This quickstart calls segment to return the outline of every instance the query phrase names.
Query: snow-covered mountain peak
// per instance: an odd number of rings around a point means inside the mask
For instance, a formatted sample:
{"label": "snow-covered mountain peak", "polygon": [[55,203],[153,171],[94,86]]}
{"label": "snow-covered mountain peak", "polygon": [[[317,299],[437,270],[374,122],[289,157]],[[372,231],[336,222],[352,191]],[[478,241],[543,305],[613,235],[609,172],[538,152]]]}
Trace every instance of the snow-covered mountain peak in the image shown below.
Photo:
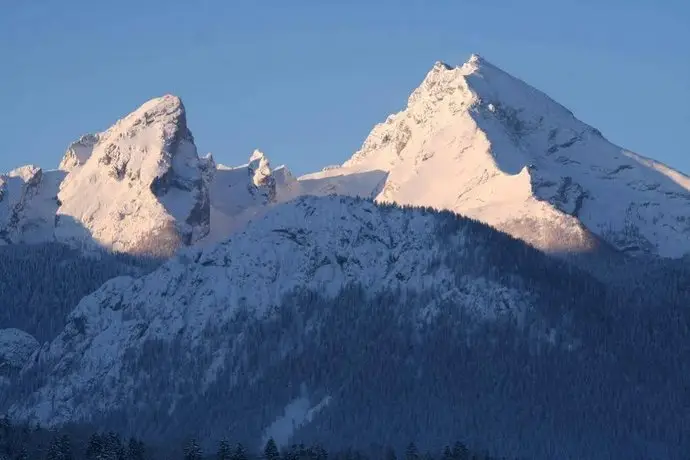
{"label": "snow-covered mountain peak", "polygon": [[185,118],[185,109],[182,100],[177,96],[170,94],[166,94],[162,96],[153,98],[144,103],[139,107],[125,117],[118,121],[118,125],[138,124],[140,120],[153,122],[157,119],[162,120],[170,117],[177,118]]}
{"label": "snow-covered mountain peak", "polygon": [[570,111],[545,94],[474,54],[466,63],[456,68],[437,62],[409,98],[406,108],[376,125],[359,150],[340,167],[305,176],[300,179],[320,185],[311,189],[314,193],[336,193],[375,197],[379,200],[449,209],[464,214],[501,229],[542,249],[561,252],[589,250],[604,240],[622,251],[651,253],[674,258],[690,251],[690,220],[687,216],[690,203],[690,180],[683,174],[611,144],[594,128],[577,119]]}
{"label": "snow-covered mountain peak", "polygon": [[468,63],[477,63],[482,61],[484,59],[477,53],[472,53],[468,61]]}
{"label": "snow-covered mountain peak", "polygon": [[191,133],[187,127],[185,107],[177,96],[167,95],[149,101],[119,121],[107,131],[99,136],[99,147],[94,152],[96,158],[90,163],[97,168],[102,168],[119,180],[128,179],[150,183],[161,178],[171,167],[177,175],[190,180],[198,179],[199,175],[197,164],[199,160]]}
{"label": "snow-covered mountain peak", "polygon": [[73,240],[82,226],[88,229],[88,237],[106,247],[127,252],[151,252],[154,246],[162,246],[166,254],[181,245],[190,244],[206,235],[209,229],[209,203],[207,178],[208,160],[199,158],[191,132],[188,128],[184,105],[178,96],[166,95],[147,102],[102,133],[79,141],[82,155],[75,153],[71,158],[77,157],[79,162],[71,162],[70,173],[61,185],[58,197],[60,201],[58,237]]}
{"label": "snow-covered mountain peak", "polygon": [[451,70],[452,66],[443,61],[436,61],[433,66],[432,70],[437,71],[447,70]]}
{"label": "snow-covered mountain peak", "polygon": [[[56,180],[36,190],[47,196],[40,208],[45,211],[41,221],[49,222],[55,227],[51,239],[105,247],[124,252],[169,253],[181,245],[190,244],[209,232],[208,160],[199,158],[192,135],[188,128],[184,106],[178,96],[166,95],[147,102],[117,122],[105,132],[85,135],[70,145],[60,164],[59,171],[52,172]],[[58,210],[51,209],[49,199],[58,204]],[[28,204],[38,201],[33,198]]]}

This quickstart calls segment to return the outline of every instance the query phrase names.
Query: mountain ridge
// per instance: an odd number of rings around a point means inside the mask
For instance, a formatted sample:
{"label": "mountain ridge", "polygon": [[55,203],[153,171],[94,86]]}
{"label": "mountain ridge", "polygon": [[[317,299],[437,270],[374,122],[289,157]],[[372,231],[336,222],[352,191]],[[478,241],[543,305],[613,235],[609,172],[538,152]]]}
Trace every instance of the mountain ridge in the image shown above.
{"label": "mountain ridge", "polygon": [[[570,110],[522,80],[516,78],[474,53],[467,62],[455,68],[438,60],[409,97],[406,108],[376,125],[357,152],[343,164],[294,178],[284,166],[272,169],[265,155],[252,156],[246,165],[227,167],[197,156],[181,99],[170,94],[147,102],[103,133],[86,135],[70,145],[57,171],[45,171],[32,167],[0,177],[0,235],[3,242],[39,242],[47,240],[93,239],[108,248],[128,252],[137,251],[137,246],[172,246],[164,252],[199,241],[218,242],[276,204],[301,195],[343,194],[449,210],[480,220],[550,253],[579,253],[596,251],[603,244],[627,254],[648,254],[677,258],[690,252],[690,178],[664,164],[618,147],[606,141],[599,131],[577,119]],[[154,178],[157,165],[141,171],[153,189],[167,191],[170,184],[177,198],[155,198],[147,207],[99,199],[100,215],[79,205],[78,195],[88,193],[90,182],[100,181],[104,171],[86,173],[94,151],[103,158],[110,131],[125,151],[138,148],[160,150],[164,154],[179,141],[191,148],[187,160],[198,165],[191,167],[197,184],[179,176],[173,180]],[[145,126],[152,121],[162,133],[163,147],[146,144],[153,136],[142,135],[130,143],[128,136],[138,136],[127,123]],[[120,242],[119,215],[128,222],[124,241]],[[16,191],[3,212],[2,197],[12,188]],[[156,226],[163,234],[146,241]],[[135,225],[141,213],[151,215]]]}
{"label": "mountain ridge", "polygon": [[[262,151],[254,151],[243,166],[228,167],[198,155],[179,98],[168,96],[150,101],[103,133],[84,136],[70,146],[55,174],[30,165],[3,177],[0,229],[34,223],[39,237],[55,213],[97,236],[121,205],[143,203],[147,207],[118,222],[130,225],[140,217],[150,217],[139,230],[165,222],[175,227],[169,257],[159,266],[103,272],[120,274],[83,298],[42,346],[10,331],[3,340],[20,353],[0,397],[0,408],[13,418],[53,426],[86,423],[163,442],[192,434],[207,442],[232,437],[255,446],[272,436],[281,444],[327,440],[329,444],[406,443],[415,438],[430,447],[462,433],[475,443],[494,446],[497,455],[518,454],[533,458],[607,458],[653,452],[650,457],[674,458],[689,446],[681,433],[689,417],[676,409],[688,374],[686,259],[666,260],[687,253],[688,177],[614,145],[547,96],[474,55],[459,68],[437,63],[408,98],[408,106],[375,127],[359,151],[342,165],[295,179],[286,167],[273,167]],[[604,250],[616,254],[603,269],[624,273],[617,283],[599,278],[550,253],[598,254]],[[135,200],[127,190],[102,206],[86,210],[74,197],[90,190],[94,196],[132,184]],[[131,247],[168,244],[165,235],[145,240],[130,230]],[[637,267],[653,261],[653,278]],[[58,186],[40,188],[50,177]],[[22,265],[34,267],[41,254]]]}

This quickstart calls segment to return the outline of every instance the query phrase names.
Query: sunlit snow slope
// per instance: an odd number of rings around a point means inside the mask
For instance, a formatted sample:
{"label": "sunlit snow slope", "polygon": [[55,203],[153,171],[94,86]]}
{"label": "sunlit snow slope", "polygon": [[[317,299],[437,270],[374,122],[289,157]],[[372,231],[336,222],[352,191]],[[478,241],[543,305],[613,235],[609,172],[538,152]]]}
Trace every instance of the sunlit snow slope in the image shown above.
{"label": "sunlit snow slope", "polygon": [[542,93],[474,54],[466,64],[453,68],[438,62],[410,97],[406,108],[375,127],[358,152],[341,166],[301,177],[310,194],[336,193],[375,196],[377,200],[428,206],[456,211],[501,229],[542,249],[553,251],[578,251],[592,247],[602,239],[617,249],[632,253],[651,253],[669,257],[678,257],[690,251],[690,178],[668,167],[611,144],[598,131],[575,118],[571,112]]}

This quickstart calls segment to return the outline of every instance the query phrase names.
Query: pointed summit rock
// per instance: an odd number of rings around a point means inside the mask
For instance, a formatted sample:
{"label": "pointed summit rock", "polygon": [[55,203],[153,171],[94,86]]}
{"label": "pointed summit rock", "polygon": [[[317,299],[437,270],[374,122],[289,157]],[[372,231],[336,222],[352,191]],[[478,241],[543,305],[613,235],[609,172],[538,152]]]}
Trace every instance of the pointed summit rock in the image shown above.
{"label": "pointed summit rock", "polygon": [[[407,107],[374,127],[359,151],[340,167],[305,176],[300,179],[324,184],[318,191],[365,196],[374,195],[379,201],[428,206],[455,211],[489,224],[546,251],[555,252],[577,252],[589,250],[604,241],[618,250],[634,254],[647,253],[676,258],[690,252],[690,178],[678,172],[608,142],[599,131],[575,118],[571,112],[548,96],[475,54],[462,66],[452,67],[438,61],[409,97]],[[363,177],[374,172],[385,178],[383,184],[372,181],[347,181],[345,177]]]}
{"label": "pointed summit rock", "polygon": [[178,96],[166,95],[147,102],[103,133],[80,140],[76,149],[74,143],[65,157],[75,160],[62,162],[71,165],[70,173],[61,186],[58,196],[61,205],[58,211],[58,224],[56,233],[59,239],[72,240],[84,234],[101,246],[130,253],[169,254],[182,245],[188,245],[207,235],[210,223],[208,185],[204,179],[204,161],[199,158],[191,132],[188,128],[184,105]]}
{"label": "pointed summit rock", "polygon": [[177,96],[166,95],[149,101],[102,133],[87,134],[69,146],[57,170],[47,172],[35,166],[26,166],[0,177],[0,239],[4,243],[36,243],[56,240],[87,247],[96,247],[135,254],[170,255],[180,246],[191,244],[208,234],[210,224],[210,208],[208,185],[215,167],[212,158],[200,159],[187,123],[184,105]]}

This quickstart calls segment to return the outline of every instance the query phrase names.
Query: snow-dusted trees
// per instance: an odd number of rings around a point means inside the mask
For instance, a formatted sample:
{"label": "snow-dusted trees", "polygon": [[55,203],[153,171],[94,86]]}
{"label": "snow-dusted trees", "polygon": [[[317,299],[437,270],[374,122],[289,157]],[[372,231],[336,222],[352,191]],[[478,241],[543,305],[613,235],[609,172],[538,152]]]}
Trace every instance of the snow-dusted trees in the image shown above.
{"label": "snow-dusted trees", "polygon": [[184,450],[184,460],[202,460],[202,451],[196,439],[191,439],[186,446]]}

